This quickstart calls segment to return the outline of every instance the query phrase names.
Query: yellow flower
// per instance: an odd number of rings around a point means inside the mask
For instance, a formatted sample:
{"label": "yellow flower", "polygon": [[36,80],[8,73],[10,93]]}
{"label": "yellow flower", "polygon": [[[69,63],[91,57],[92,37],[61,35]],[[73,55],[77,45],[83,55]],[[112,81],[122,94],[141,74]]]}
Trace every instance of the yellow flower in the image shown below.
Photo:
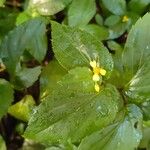
{"label": "yellow flower", "polygon": [[97,82],[96,84],[95,82],[95,91],[98,92],[100,91],[100,87]]}
{"label": "yellow flower", "polygon": [[102,68],[100,68],[100,74],[103,76],[107,75],[106,74],[106,70]]}
{"label": "yellow flower", "polygon": [[95,60],[94,61],[90,61],[90,65],[93,69],[94,68],[98,65],[97,64]]}
{"label": "yellow flower", "polygon": [[128,16],[124,15],[126,16],[123,16],[122,21],[123,22],[128,22],[129,20]]}
{"label": "yellow flower", "polygon": [[95,81],[95,82],[100,80],[100,76],[98,74],[94,74],[93,77],[93,81]]}
{"label": "yellow flower", "polygon": [[96,74],[100,74],[100,68],[99,67],[95,67],[94,69],[93,67],[93,73]]}
{"label": "yellow flower", "polygon": [[[106,75],[106,70],[102,68],[99,67],[99,63],[98,63],[94,60],[95,61],[90,61],[90,66],[91,66],[93,70],[92,69],[93,73],[93,80],[95,83],[95,91],[98,92],[100,91],[100,85],[99,87],[100,82],[98,81],[100,81],[100,78],[103,78],[101,77]],[[97,83],[99,82],[99,84]]]}

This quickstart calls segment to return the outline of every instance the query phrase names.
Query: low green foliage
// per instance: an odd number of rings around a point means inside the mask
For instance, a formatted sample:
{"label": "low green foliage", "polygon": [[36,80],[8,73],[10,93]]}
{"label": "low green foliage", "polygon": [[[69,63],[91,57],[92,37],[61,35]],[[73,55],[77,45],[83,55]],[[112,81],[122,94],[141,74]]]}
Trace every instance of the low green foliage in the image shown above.
{"label": "low green foliage", "polygon": [[[149,10],[150,0],[111,0],[101,0],[97,1],[93,0],[29,0],[23,2],[21,7],[24,11],[17,9],[13,11],[8,6],[8,2],[0,1],[0,6],[5,7],[0,9],[0,81],[0,118],[4,119],[8,112],[10,116],[18,120],[15,126],[17,132],[25,139],[21,149],[25,150],[29,149],[34,150],[38,149],[45,150],[133,150],[142,148],[149,149],[150,141],[149,131],[150,123],[150,57],[150,34],[149,30],[150,24],[150,13],[145,13]],[[5,134],[1,131],[0,142],[0,149],[5,150],[6,148],[2,136],[8,142]],[[5,25],[10,19],[10,25]]]}

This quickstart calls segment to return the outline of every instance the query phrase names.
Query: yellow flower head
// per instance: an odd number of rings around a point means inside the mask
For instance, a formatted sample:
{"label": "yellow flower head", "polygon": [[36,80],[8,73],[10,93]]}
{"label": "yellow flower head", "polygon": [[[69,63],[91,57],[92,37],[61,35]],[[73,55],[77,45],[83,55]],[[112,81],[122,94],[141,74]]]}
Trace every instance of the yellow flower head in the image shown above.
{"label": "yellow flower head", "polygon": [[128,22],[129,20],[128,16],[124,15],[126,16],[123,16],[122,21],[123,22]]}
{"label": "yellow flower head", "polygon": [[90,61],[90,66],[92,67],[93,71],[93,80],[95,83],[95,91],[98,92],[100,91],[100,85],[98,84],[101,84],[101,80],[102,76],[105,76],[106,74],[106,70],[102,68],[99,67],[99,63],[98,63],[94,60],[92,61]]}
{"label": "yellow flower head", "polygon": [[94,69],[93,67],[93,73],[96,74],[100,74],[100,68],[99,67],[95,67]]}

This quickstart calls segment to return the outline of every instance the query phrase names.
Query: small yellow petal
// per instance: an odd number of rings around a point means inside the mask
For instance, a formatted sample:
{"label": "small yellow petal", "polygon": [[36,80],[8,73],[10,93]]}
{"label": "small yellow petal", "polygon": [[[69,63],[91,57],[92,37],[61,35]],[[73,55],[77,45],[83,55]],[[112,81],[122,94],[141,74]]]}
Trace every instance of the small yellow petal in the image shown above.
{"label": "small yellow petal", "polygon": [[95,68],[97,64],[95,60],[94,61],[90,61],[90,66],[93,68]]}
{"label": "small yellow petal", "polygon": [[95,81],[96,82],[100,80],[100,76],[98,74],[94,74],[93,77],[93,81]]}
{"label": "small yellow petal", "polygon": [[96,66],[97,64],[97,67],[99,67],[99,63],[97,62]]}
{"label": "small yellow petal", "polygon": [[93,73],[96,74],[100,74],[100,68],[99,67],[95,67],[94,69],[93,67]]}
{"label": "small yellow petal", "polygon": [[95,84],[95,91],[98,92],[100,91],[100,87],[96,82]]}
{"label": "small yellow petal", "polygon": [[100,74],[103,76],[107,75],[106,74],[106,70],[102,68],[100,68]]}
{"label": "small yellow petal", "polygon": [[126,16],[123,16],[122,21],[123,22],[128,22],[129,20],[128,16],[124,15]]}

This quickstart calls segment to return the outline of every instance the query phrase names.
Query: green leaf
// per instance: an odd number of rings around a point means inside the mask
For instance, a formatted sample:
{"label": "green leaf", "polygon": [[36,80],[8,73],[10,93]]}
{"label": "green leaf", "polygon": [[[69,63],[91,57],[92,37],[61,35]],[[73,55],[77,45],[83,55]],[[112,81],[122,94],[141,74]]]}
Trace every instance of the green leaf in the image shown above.
{"label": "green leaf", "polygon": [[86,32],[84,31],[79,30],[75,28],[70,28],[70,27],[58,24],[59,23],[52,22],[52,41],[53,49],[56,58],[62,66],[68,70],[69,70],[77,66],[90,66],[89,64],[91,60],[94,60],[99,61],[101,67],[105,69],[107,72],[106,76],[108,77],[110,74],[113,68],[113,62],[111,56],[108,51],[103,45],[103,44],[94,37]]}
{"label": "green leaf", "polygon": [[150,21],[149,23],[150,18],[150,14],[148,12],[143,18],[138,20],[134,26],[132,28],[129,33],[125,47],[123,53],[123,62],[122,60],[124,67],[124,76],[126,76],[128,82],[134,75],[135,75],[138,70],[139,69],[141,68],[144,62],[149,61],[148,56],[150,56],[150,35],[149,31]]}
{"label": "green leaf", "polygon": [[13,96],[13,89],[10,83],[7,81],[3,79],[0,79],[0,118],[7,113],[8,108],[11,103],[12,102],[14,97]]}
{"label": "green leaf", "polygon": [[11,30],[15,27],[16,18],[17,16],[17,12],[15,11],[10,10],[12,9],[6,8],[1,8],[0,6],[0,42],[1,44],[1,39]]}
{"label": "green leaf", "polygon": [[131,30],[128,36],[127,43],[126,41],[125,47],[123,53],[123,58],[124,76],[123,78],[125,79],[126,83],[128,82],[125,87],[125,94],[134,100],[131,101],[142,102],[150,100],[150,85],[149,87],[150,82],[149,78],[150,74],[150,65],[149,61],[150,55],[150,35],[149,30],[150,22],[147,20],[150,20],[150,14],[146,14],[142,19],[139,19],[135,25]]}
{"label": "green leaf", "polygon": [[122,89],[124,84],[122,76],[123,72],[122,59],[122,55],[123,47],[121,45],[114,41],[109,41],[108,40],[107,45],[112,52],[112,56],[114,63],[114,68],[111,75],[110,80],[109,78],[108,82],[114,85],[119,89]]}
{"label": "green leaf", "polygon": [[129,20],[131,23],[130,27],[131,29],[132,25],[134,25],[141,16],[135,12],[128,12],[127,11],[126,16],[128,16]]}
{"label": "green leaf", "polygon": [[95,15],[95,20],[98,25],[103,25],[103,21],[104,21],[102,16],[98,13]]}
{"label": "green leaf", "polygon": [[38,80],[38,78],[41,73],[41,68],[39,65],[38,67],[30,68],[23,68],[17,72],[15,78],[11,80],[13,81],[11,81],[15,86],[15,88],[19,90],[30,87],[32,85],[33,85],[34,82]]}
{"label": "green leaf", "polygon": [[67,71],[63,69],[57,61],[58,60],[53,59],[55,60],[50,61],[50,62],[47,66],[43,68],[40,79],[40,95],[41,99],[45,98],[47,96],[52,93],[52,92],[55,88],[57,84],[57,83],[62,77],[63,76],[67,73]]}
{"label": "green leaf", "polygon": [[94,24],[91,24],[84,26],[79,29],[81,29],[88,32],[89,33],[98,38],[99,41],[100,39],[100,41],[108,39],[109,35],[109,30],[103,26],[101,26]]}
{"label": "green leaf", "polygon": [[9,32],[2,42],[0,49],[0,56],[2,59],[6,67],[8,72],[13,76],[15,74],[16,68],[19,62],[20,62],[20,58],[23,54],[24,50],[27,48],[30,53],[38,60],[41,61],[44,57],[46,53],[47,47],[47,43],[45,35],[46,28],[44,22],[40,19],[34,19],[20,25],[13,30]]}
{"label": "green leaf", "polygon": [[146,7],[150,4],[150,0],[131,0],[128,5],[128,6],[130,9],[130,10],[141,14],[142,13],[144,12]]}
{"label": "green leaf", "polygon": [[73,0],[73,1],[69,7],[68,14],[68,24],[71,26],[79,26],[77,27],[82,26],[88,24],[91,19],[93,18],[96,13],[96,5],[95,0]]}
{"label": "green leaf", "polygon": [[116,15],[123,15],[126,11],[126,1],[124,0],[111,0],[111,3],[110,0],[102,0],[103,3],[106,8],[111,12]]}
{"label": "green leaf", "polygon": [[[111,41],[107,41],[107,44],[110,50],[114,52],[120,51],[124,50],[123,49],[121,45],[116,42],[112,40],[113,41],[109,40]],[[122,52],[120,52],[120,53],[121,53]]]}
{"label": "green leaf", "polygon": [[6,150],[6,146],[4,141],[1,135],[0,136],[0,150]]}
{"label": "green leaf", "polygon": [[109,39],[114,39],[120,37],[124,32],[125,34],[125,31],[129,28],[130,24],[130,22],[124,22],[126,23],[120,22],[116,24],[115,25],[110,27],[109,30],[110,28],[109,33]]}
{"label": "green leaf", "polygon": [[9,114],[20,120],[27,122],[29,120],[33,106],[35,105],[35,102],[32,96],[30,95],[26,95],[23,99],[9,107],[8,112]]}
{"label": "green leaf", "polygon": [[40,15],[47,15],[45,16],[49,15],[53,15],[64,9],[72,0],[35,0],[37,1],[33,0],[30,0],[29,3],[28,9],[32,9],[37,11]]}
{"label": "green leaf", "polygon": [[16,89],[21,90],[21,89],[31,87],[29,86],[33,85],[34,82],[38,80],[38,78],[41,73],[41,68],[39,65],[38,67],[30,68],[23,68],[16,73],[16,75],[11,81],[14,85]]}
{"label": "green leaf", "polygon": [[150,63],[148,58],[147,62],[145,62],[143,66],[139,68],[137,72],[133,78],[131,80],[127,86],[126,84],[126,90],[125,88],[126,92],[125,90],[126,95],[130,97],[131,99],[132,97],[132,101],[138,102],[140,103],[146,101],[150,101],[150,77],[149,79],[150,75]]}
{"label": "green leaf", "polygon": [[103,129],[92,134],[84,139],[83,140],[80,145],[79,148],[79,150],[99,150],[97,149],[104,150],[132,150],[137,148],[142,137],[142,133],[141,129],[142,123],[142,114],[140,110],[137,106],[133,105],[129,105],[128,108],[128,112],[124,119],[119,123],[114,124]]}
{"label": "green leaf", "polygon": [[116,15],[112,15],[108,17],[107,17],[104,23],[106,26],[111,27],[115,25],[121,21],[121,17]]}
{"label": "green leaf", "polygon": [[16,21],[16,25],[19,25],[23,23],[24,22],[28,21],[29,19],[33,19],[32,18],[31,14],[27,11],[23,11],[25,12],[21,12],[17,17]]}
{"label": "green leaf", "polygon": [[116,89],[113,86],[109,85],[101,89],[100,93],[96,93],[94,89],[94,83],[92,80],[92,71],[85,67],[79,67],[72,70],[66,75],[64,76],[62,80],[58,82],[56,89],[50,97],[43,101],[43,102],[35,111],[32,116],[30,120],[24,136],[29,139],[32,139],[46,144],[59,143],[59,142],[64,143],[69,139],[73,142],[80,142],[81,139],[95,131],[109,124],[114,120],[120,106],[121,101],[120,96]]}
{"label": "green leaf", "polygon": [[[114,39],[120,37],[124,32],[129,30],[133,24],[138,20],[136,19],[140,17],[136,14],[131,12],[125,12],[127,13],[122,16],[112,15],[111,15],[108,17],[106,19],[104,23],[105,25],[109,27],[110,31],[109,30],[110,34],[109,37],[110,39]],[[124,22],[123,20],[125,16],[129,19],[128,20]]]}

